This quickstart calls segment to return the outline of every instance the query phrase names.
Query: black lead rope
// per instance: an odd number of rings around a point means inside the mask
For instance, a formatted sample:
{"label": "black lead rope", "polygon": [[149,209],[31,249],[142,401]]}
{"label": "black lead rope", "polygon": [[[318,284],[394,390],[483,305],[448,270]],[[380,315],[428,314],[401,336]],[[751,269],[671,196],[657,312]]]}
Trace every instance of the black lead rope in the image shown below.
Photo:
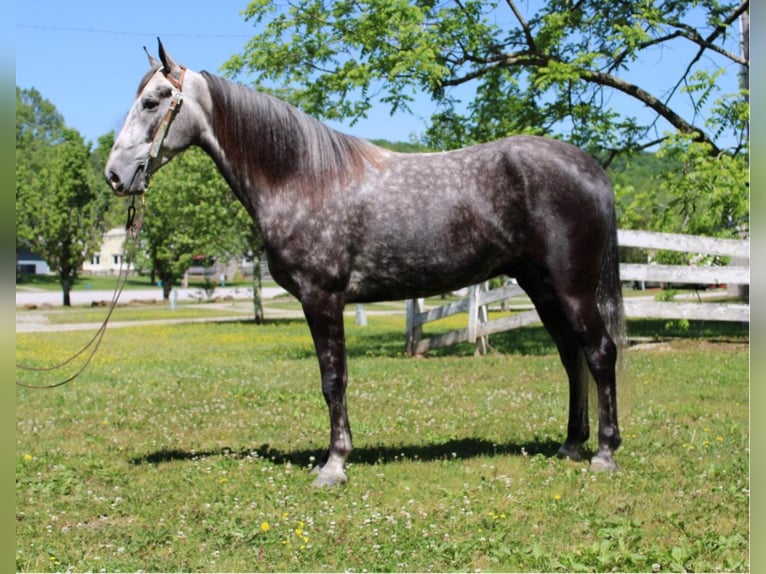
{"label": "black lead rope", "polygon": [[[137,241],[142,222],[143,212],[136,221],[135,195],[128,209],[126,228],[127,234],[125,241],[116,284],[112,296],[107,315],[99,328],[91,339],[76,353],[61,363],[47,367],[37,367],[16,363],[16,367],[23,370],[37,372],[48,372],[60,369],[70,364],[92,347],[80,368],[72,375],[56,383],[45,385],[31,384],[16,380],[16,385],[21,387],[35,389],[51,389],[65,385],[75,379],[87,368],[101,343],[109,320],[116,307],[120,296],[127,282],[129,269],[125,268],[125,262],[131,260],[136,251]],[[127,255],[130,247],[130,259]]]}

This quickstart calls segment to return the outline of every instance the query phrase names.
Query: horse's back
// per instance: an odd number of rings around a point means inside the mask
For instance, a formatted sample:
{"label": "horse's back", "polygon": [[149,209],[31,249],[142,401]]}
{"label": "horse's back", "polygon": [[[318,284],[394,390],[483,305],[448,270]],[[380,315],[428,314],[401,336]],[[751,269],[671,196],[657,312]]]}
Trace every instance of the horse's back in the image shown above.
{"label": "horse's back", "polygon": [[349,296],[358,300],[409,297],[442,292],[480,281],[499,274],[511,274],[516,267],[541,259],[555,250],[582,249],[589,242],[603,241],[613,209],[611,186],[601,166],[582,151],[564,142],[533,136],[516,136],[449,152],[422,154],[390,154],[364,188],[358,190],[352,212],[357,213],[350,265]]}

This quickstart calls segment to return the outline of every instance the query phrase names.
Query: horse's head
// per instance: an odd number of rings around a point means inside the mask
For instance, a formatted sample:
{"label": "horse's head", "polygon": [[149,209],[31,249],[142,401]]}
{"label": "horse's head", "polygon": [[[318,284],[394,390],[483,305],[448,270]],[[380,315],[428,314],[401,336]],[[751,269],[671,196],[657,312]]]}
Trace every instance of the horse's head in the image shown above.
{"label": "horse's head", "polygon": [[160,61],[149,55],[151,68],[140,84],[136,99],[114,144],[106,163],[105,176],[112,189],[119,195],[131,195],[143,193],[152,174],[171,159],[196,141],[200,132],[198,117],[199,110],[194,98],[195,86],[190,76],[199,77],[174,61],[165,50],[158,38]]}

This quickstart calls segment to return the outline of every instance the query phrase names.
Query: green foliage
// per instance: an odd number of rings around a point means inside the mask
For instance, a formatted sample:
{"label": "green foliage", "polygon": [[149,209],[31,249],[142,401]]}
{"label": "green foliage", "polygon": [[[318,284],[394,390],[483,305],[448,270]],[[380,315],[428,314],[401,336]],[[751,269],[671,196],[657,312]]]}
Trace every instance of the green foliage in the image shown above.
{"label": "green foliage", "polygon": [[16,87],[16,247],[28,249],[43,257],[57,275],[62,289],[64,305],[69,305],[69,293],[80,271],[82,264],[97,247],[106,223],[104,217],[110,205],[111,194],[102,178],[104,150],[102,145],[93,153],[77,131],[66,127],[54,105],[45,99],[34,89],[23,90]]}
{"label": "green foliage", "polygon": [[103,215],[107,208],[107,196],[96,186],[90,150],[78,132],[64,127],[51,104],[42,100],[36,91],[17,91],[17,133],[16,200],[17,246],[22,245],[43,257],[58,276],[63,293],[63,305],[70,305],[69,293],[83,263],[90,255],[101,236]]}
{"label": "green foliage", "polygon": [[141,238],[145,246],[145,257],[138,257],[137,266],[153,272],[162,283],[164,296],[168,298],[173,286],[177,285],[195,257],[199,256],[209,261],[217,257],[244,254],[247,250],[247,233],[251,232],[251,222],[210,158],[199,149],[193,148],[180,155],[154,175],[149,189],[145,195],[146,206]]}
{"label": "green foliage", "polygon": [[381,147],[394,151],[402,153],[418,153],[434,151],[418,141],[403,142],[393,142],[383,139],[372,139],[371,142]]}
{"label": "green foliage", "polygon": [[[749,172],[747,155],[711,154],[708,144],[692,141],[689,136],[672,136],[667,140],[656,154],[642,154],[616,163],[610,171],[618,203],[619,227],[629,229],[638,229],[728,238],[741,238],[749,234]],[[660,252],[654,259],[665,263],[689,263],[695,254],[686,255]],[[725,263],[720,257],[707,260],[695,260],[699,264]],[[647,257],[643,255],[633,259],[645,262]]]}
{"label": "green foliage", "polygon": [[55,109],[52,103],[44,99],[36,89],[22,90],[16,86],[16,248],[24,247],[34,234],[33,222],[28,219],[35,212],[34,203],[40,188],[40,179],[48,168],[48,164],[54,155],[54,146],[61,142],[65,128],[63,118]]}
{"label": "green foliage", "polygon": [[707,144],[690,141],[688,137],[679,136],[669,139],[659,152],[659,158],[667,158],[681,168],[676,170],[663,172],[658,179],[659,191],[668,197],[667,205],[657,205],[657,224],[660,228],[677,230],[682,233],[739,238],[748,231],[749,197],[749,177],[746,157],[723,154],[713,157]]}
{"label": "green foliage", "polygon": [[[617,195],[619,226],[626,229],[638,229],[728,238],[741,238],[749,235],[749,170],[747,154],[727,154],[711,155],[709,145],[692,141],[689,136],[674,136],[669,138],[656,153],[642,153],[619,159],[608,169]],[[695,254],[688,255],[661,253],[656,260],[669,263],[688,263]],[[646,255],[628,255],[623,260],[646,261]],[[719,258],[696,262],[706,264],[724,262]]]}
{"label": "green foliage", "polygon": [[16,148],[29,152],[30,148],[43,148],[60,142],[63,135],[64,125],[64,119],[52,103],[44,99],[36,88],[22,89],[16,86]]}
{"label": "green foliage", "polygon": [[79,134],[73,130],[65,130],[63,142],[55,146],[55,155],[40,180],[39,192],[30,206],[29,215],[34,232],[29,238],[30,243],[58,274],[64,293],[65,303],[68,296],[68,292],[83,263],[100,240],[100,219],[105,207],[105,201],[96,194],[93,173],[90,166],[90,152]]}

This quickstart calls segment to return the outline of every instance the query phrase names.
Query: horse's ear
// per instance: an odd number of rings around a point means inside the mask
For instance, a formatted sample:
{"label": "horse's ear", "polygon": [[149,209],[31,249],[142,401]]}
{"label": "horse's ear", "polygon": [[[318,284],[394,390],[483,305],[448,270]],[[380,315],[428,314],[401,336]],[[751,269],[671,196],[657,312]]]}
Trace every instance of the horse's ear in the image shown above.
{"label": "horse's ear", "polygon": [[151,67],[160,66],[161,64],[158,60],[151,55],[145,45],[143,48],[149,60],[150,64]]}
{"label": "horse's ear", "polygon": [[162,65],[165,72],[170,74],[177,78],[180,76],[181,69],[179,65],[174,61],[166,51],[161,41],[158,37],[159,54]]}

